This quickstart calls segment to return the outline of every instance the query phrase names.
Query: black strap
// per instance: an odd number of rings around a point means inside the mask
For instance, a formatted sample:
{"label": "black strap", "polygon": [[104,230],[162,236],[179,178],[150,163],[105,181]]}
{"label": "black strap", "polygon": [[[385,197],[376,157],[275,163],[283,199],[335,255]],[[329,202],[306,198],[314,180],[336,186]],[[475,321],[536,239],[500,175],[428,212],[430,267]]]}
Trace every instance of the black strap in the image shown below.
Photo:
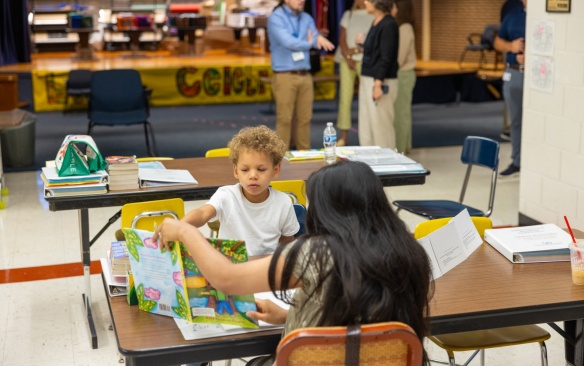
{"label": "black strap", "polygon": [[360,349],[360,345],[361,327],[358,323],[357,325],[349,325],[347,328],[346,351],[345,354],[345,366],[359,366]]}

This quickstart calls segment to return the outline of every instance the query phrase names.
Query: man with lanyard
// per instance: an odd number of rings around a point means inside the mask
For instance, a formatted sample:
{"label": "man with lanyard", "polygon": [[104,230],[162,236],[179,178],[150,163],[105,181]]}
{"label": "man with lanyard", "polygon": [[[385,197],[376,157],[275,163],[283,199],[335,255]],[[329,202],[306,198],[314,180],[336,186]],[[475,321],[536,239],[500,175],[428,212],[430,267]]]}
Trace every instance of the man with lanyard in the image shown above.
{"label": "man with lanyard", "polygon": [[[312,117],[313,89],[309,52],[312,47],[329,51],[334,50],[334,45],[324,37],[318,33],[313,18],[303,11],[306,0],[281,0],[269,17],[267,30],[270,44],[271,60],[273,73],[272,88],[276,106],[276,131],[289,149],[291,138],[293,134],[297,149],[310,149],[310,122]],[[292,121],[295,117],[295,130],[292,134]]]}
{"label": "man with lanyard", "polygon": [[520,172],[520,161],[522,118],[522,108],[525,58],[524,54],[525,46],[526,12],[527,0],[522,0],[524,6],[515,8],[508,13],[502,23],[498,34],[495,39],[494,46],[497,50],[506,54],[506,58],[507,66],[503,76],[504,85],[503,92],[510,119],[510,133],[512,148],[512,162],[509,167],[499,174],[502,178],[514,176]]}

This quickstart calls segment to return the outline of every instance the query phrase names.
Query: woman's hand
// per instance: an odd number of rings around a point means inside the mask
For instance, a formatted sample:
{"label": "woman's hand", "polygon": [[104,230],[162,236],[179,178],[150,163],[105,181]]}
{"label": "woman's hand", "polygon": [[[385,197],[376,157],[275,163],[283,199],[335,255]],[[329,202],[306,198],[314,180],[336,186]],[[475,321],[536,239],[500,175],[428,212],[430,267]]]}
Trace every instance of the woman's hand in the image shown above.
{"label": "woman's hand", "polygon": [[152,240],[156,241],[159,240],[160,245],[164,245],[169,252],[170,249],[169,242],[175,241],[179,241],[179,233],[182,225],[190,225],[175,219],[166,218],[156,229],[154,234]]}
{"label": "woman's hand", "polygon": [[365,34],[361,32],[362,33],[357,34],[356,38],[355,39],[355,43],[361,48],[365,40]]}
{"label": "woman's hand", "polygon": [[377,85],[377,84],[373,86],[372,98],[373,100],[376,104],[383,95],[383,93],[381,85]]}
{"label": "woman's hand", "polygon": [[245,314],[250,318],[263,321],[267,323],[279,325],[285,323],[288,312],[288,310],[282,308],[273,302],[269,300],[265,300],[255,299],[256,305],[258,311],[249,311]]}

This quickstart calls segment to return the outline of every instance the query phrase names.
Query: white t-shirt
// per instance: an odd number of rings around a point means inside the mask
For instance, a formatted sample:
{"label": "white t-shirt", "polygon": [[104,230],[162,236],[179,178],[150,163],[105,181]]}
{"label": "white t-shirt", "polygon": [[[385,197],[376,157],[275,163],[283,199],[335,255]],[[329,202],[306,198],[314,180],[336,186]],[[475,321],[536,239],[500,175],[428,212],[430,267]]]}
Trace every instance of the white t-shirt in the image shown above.
{"label": "white t-shirt", "polygon": [[245,241],[249,256],[271,254],[275,251],[281,236],[292,236],[298,232],[299,226],[289,195],[269,187],[269,196],[263,203],[250,203],[243,195],[240,183],[233,185],[220,187],[207,203],[214,207],[217,213],[215,219],[220,220],[219,238],[228,239],[239,239]]}
{"label": "white t-shirt", "polygon": [[[373,23],[374,16],[368,13],[366,9],[357,9],[353,10],[348,10],[344,12],[340,22],[340,24],[346,31],[346,43],[349,48],[355,48],[356,46],[355,40],[358,34],[362,33],[366,36]],[[352,56],[353,61],[361,61],[364,54],[360,53]]]}

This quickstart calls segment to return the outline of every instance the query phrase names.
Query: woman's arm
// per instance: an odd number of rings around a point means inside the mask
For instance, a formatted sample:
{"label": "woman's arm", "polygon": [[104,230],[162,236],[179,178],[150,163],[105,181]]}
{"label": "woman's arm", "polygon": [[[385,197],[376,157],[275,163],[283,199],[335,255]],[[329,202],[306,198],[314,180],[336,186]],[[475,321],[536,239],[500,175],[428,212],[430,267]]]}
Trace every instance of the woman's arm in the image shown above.
{"label": "woman's arm", "polygon": [[[213,287],[226,294],[239,295],[270,291],[268,279],[268,271],[272,256],[267,257],[243,263],[235,264],[209,244],[197,228],[185,222],[172,219],[166,219],[158,227],[152,239],[158,240],[168,248],[169,242],[180,241],[185,245],[201,272]],[[277,259],[275,282],[276,289],[280,289],[282,271],[284,267],[284,257]],[[291,283],[298,285],[296,280],[292,278]]]}

